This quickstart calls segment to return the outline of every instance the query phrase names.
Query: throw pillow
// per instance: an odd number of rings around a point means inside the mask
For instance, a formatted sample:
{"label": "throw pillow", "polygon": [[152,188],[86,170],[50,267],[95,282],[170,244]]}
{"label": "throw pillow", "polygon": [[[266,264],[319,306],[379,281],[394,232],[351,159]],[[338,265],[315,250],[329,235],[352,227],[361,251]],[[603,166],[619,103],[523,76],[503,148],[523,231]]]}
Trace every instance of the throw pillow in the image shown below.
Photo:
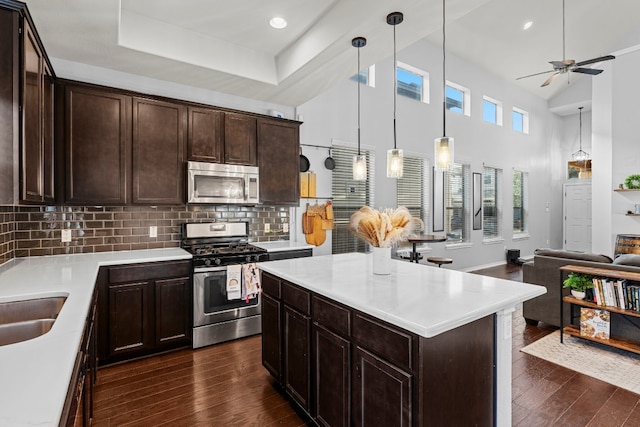
{"label": "throw pillow", "polygon": [[640,267],[640,255],[636,254],[622,254],[615,258],[615,259],[612,264],[621,265],[636,266]]}

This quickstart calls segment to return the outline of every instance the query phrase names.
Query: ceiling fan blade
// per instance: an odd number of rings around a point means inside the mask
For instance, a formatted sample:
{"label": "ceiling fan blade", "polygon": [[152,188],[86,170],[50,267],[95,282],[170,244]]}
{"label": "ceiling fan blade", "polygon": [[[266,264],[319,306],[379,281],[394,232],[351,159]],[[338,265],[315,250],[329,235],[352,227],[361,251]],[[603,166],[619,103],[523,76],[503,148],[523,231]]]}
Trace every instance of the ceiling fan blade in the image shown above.
{"label": "ceiling fan blade", "polygon": [[547,74],[555,71],[553,70],[548,70],[550,71],[545,71],[528,75],[522,76],[515,79],[518,80],[522,79],[539,75],[543,74]]}
{"label": "ceiling fan blade", "polygon": [[541,86],[542,87],[544,87],[550,84],[560,73],[558,72],[556,72],[545,81]]}
{"label": "ceiling fan blade", "polygon": [[604,71],[599,69],[583,68],[576,68],[572,70],[574,72],[592,75],[597,75],[603,72]]}
{"label": "ceiling fan blade", "polygon": [[575,65],[579,67],[586,65],[592,64],[594,63],[606,61],[615,59],[615,56],[611,55],[605,55],[607,56],[597,57],[599,58],[594,58],[576,63]]}

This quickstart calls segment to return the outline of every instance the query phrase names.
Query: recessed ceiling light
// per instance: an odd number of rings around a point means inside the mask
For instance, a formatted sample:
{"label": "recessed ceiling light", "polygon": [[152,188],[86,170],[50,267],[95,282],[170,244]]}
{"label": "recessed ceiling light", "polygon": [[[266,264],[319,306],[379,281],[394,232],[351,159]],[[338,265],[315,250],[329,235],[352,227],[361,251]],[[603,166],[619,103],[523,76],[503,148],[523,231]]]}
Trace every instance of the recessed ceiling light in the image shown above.
{"label": "recessed ceiling light", "polygon": [[533,22],[532,21],[529,21],[525,22],[523,26],[523,30],[527,30],[532,27]]}
{"label": "recessed ceiling light", "polygon": [[285,19],[280,17],[273,17],[269,22],[271,26],[272,27],[276,29],[282,29],[286,27],[287,23]]}

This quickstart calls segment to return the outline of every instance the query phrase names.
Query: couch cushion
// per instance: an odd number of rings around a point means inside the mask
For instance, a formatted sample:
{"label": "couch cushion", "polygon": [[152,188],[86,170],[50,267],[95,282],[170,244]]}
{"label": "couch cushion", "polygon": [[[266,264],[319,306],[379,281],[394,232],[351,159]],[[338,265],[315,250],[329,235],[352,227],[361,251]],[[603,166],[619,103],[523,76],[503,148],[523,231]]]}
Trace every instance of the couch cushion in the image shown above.
{"label": "couch cushion", "polygon": [[535,255],[542,256],[580,260],[596,262],[607,263],[612,263],[613,260],[609,257],[605,255],[587,253],[579,252],[575,252],[562,250],[548,249],[536,249],[534,252]]}
{"label": "couch cushion", "polygon": [[636,254],[625,254],[617,256],[613,262],[613,264],[620,265],[624,265],[635,266],[640,267],[640,255]]}

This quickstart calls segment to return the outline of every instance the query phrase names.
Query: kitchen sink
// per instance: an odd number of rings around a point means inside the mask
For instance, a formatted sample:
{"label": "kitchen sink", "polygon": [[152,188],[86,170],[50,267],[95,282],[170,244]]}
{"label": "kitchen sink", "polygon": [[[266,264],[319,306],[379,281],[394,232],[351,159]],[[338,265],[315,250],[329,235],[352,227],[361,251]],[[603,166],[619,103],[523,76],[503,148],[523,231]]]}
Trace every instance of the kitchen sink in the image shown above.
{"label": "kitchen sink", "polygon": [[26,300],[5,302],[0,304],[0,346],[11,344],[28,340],[38,337],[47,333],[52,327],[67,298],[65,297],[48,297]]}

